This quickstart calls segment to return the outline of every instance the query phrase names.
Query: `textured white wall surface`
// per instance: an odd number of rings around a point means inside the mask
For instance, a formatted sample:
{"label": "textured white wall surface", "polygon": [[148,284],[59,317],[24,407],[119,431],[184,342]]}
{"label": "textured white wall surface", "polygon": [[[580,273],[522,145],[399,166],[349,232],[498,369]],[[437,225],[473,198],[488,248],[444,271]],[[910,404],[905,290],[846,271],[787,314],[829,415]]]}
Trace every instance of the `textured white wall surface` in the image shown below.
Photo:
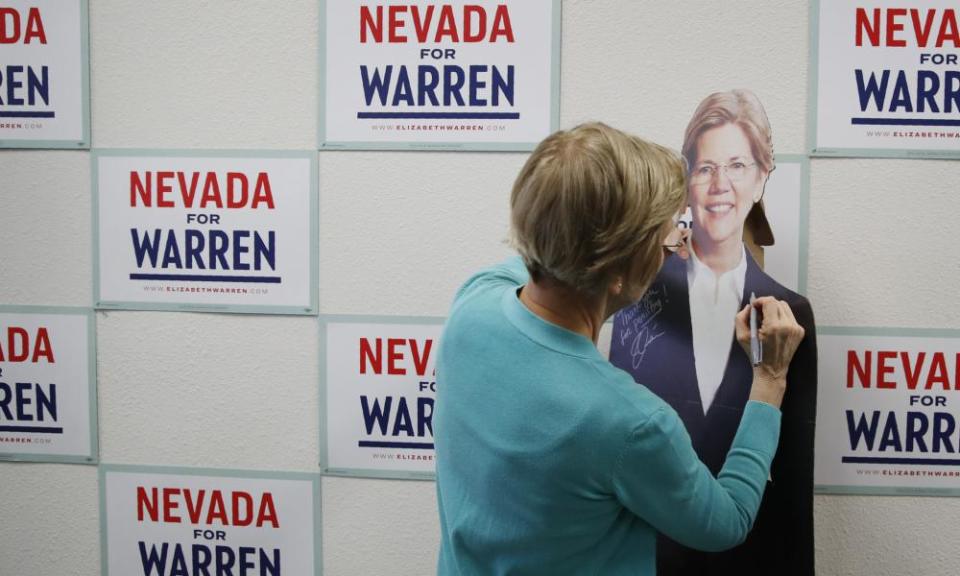
{"label": "textured white wall surface", "polygon": [[[92,142],[94,147],[306,149],[316,148],[319,6],[317,0],[171,1],[90,0]],[[117,311],[97,314],[101,458],[102,462],[302,471],[318,471],[318,338],[315,318]],[[710,1],[566,0],[563,4],[561,125],[594,118],[677,148],[687,119],[703,95],[718,90],[747,86],[761,96],[771,120],[778,153],[804,153],[807,117],[808,4],[794,0]],[[456,287],[472,270],[505,257],[509,187],[526,154],[322,152],[320,158],[320,312],[346,314],[443,315]],[[821,325],[960,327],[958,243],[960,161],[812,160],[808,291]],[[90,305],[92,300],[89,152],[0,151],[0,304]],[[826,575],[952,575],[960,572],[952,537],[960,502],[949,498],[816,497],[817,572]],[[96,468],[87,466],[0,464],[0,575],[93,575],[100,570]],[[434,571],[439,536],[432,482],[324,478],[322,531],[324,575],[424,575]]]}

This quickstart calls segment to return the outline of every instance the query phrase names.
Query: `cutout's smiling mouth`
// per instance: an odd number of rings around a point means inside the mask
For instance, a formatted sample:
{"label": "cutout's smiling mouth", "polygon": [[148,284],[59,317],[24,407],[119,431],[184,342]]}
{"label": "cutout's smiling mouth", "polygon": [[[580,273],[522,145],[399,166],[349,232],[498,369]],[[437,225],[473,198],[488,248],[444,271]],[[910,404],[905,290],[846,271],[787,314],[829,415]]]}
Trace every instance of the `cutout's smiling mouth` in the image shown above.
{"label": "cutout's smiling mouth", "polygon": [[720,203],[716,204],[711,204],[706,206],[705,209],[708,213],[715,214],[725,214],[733,210],[735,204],[729,203]]}

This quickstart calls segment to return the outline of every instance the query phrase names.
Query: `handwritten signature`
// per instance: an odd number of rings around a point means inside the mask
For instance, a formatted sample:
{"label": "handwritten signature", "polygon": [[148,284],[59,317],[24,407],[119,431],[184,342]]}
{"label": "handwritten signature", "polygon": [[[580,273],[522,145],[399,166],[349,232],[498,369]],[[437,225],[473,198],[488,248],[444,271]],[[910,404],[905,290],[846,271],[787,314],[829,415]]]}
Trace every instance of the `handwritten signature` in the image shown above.
{"label": "handwritten signature", "polygon": [[624,325],[619,334],[620,344],[624,347],[631,338],[630,351],[632,366],[635,370],[641,365],[651,344],[665,334],[665,331],[659,329],[659,324],[654,320],[662,313],[666,296],[666,285],[661,285],[649,290],[639,302],[622,313],[622,318]]}

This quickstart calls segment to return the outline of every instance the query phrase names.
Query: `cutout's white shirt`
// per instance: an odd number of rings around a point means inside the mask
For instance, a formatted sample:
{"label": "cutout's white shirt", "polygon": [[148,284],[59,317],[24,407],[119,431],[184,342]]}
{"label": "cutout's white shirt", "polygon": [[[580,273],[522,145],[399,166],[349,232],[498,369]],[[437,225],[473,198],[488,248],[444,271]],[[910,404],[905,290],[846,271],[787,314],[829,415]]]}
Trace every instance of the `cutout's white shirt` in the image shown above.
{"label": "cutout's white shirt", "polygon": [[745,251],[741,245],[741,257],[738,265],[728,271],[718,275],[698,259],[693,249],[689,250],[687,265],[688,292],[696,373],[704,415],[708,411],[722,381],[734,337],[735,317],[742,301],[747,265]]}

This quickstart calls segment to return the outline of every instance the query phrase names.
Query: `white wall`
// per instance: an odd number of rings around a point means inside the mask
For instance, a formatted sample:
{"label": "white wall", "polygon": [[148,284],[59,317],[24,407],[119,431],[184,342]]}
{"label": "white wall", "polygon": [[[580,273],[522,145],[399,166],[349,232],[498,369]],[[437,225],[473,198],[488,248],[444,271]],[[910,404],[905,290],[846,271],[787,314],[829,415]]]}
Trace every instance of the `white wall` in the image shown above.
{"label": "white wall", "polygon": [[[93,147],[312,149],[316,146],[318,1],[90,0]],[[318,457],[318,341],[315,319],[150,312],[97,313],[101,461],[316,472]],[[595,118],[677,148],[688,116],[706,93],[746,86],[760,94],[772,122],[777,152],[803,153],[807,115],[808,5],[794,0],[692,1],[683,2],[568,0],[563,3],[562,126]],[[320,306],[323,313],[443,315],[456,285],[472,270],[504,257],[509,186],[525,154],[323,152],[320,156]],[[820,325],[960,327],[960,264],[952,252],[960,240],[951,220],[960,216],[956,192],[960,163],[947,161],[813,160],[810,197],[809,293]],[[0,151],[0,304],[90,305],[92,297],[89,156],[86,152]],[[816,497],[817,572],[827,575],[948,575],[960,570],[951,542],[960,503],[953,498]],[[96,469],[85,466],[0,464],[0,575],[97,575],[99,551]],[[323,572],[328,576],[364,574],[421,575],[434,571],[438,537],[433,483],[323,478]]]}

